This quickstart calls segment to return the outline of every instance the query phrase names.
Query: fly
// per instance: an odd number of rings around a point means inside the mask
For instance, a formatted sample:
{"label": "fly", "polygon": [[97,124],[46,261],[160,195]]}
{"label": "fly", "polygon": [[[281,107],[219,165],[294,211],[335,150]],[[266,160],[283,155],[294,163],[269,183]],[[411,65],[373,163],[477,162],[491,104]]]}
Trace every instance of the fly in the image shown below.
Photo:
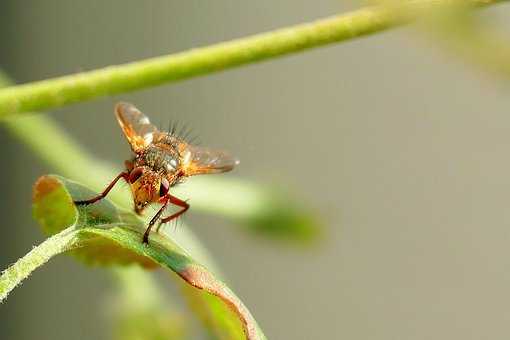
{"label": "fly", "polygon": [[[159,131],[141,111],[129,103],[118,103],[115,107],[115,115],[125,136],[131,147],[134,156],[125,162],[125,169],[97,196],[87,200],[74,201],[75,205],[86,205],[94,203],[104,198],[120,179],[124,180],[130,185],[134,203],[134,209],[137,214],[141,214],[148,205],[154,203],[162,204],[160,209],[150,221],[142,239],[143,243],[148,244],[151,229],[156,223],[160,225],[168,222],[184,214],[191,207],[187,202],[170,194],[170,188],[181,182],[186,178],[195,175],[220,173],[232,170],[240,162],[224,151],[201,147],[190,144],[173,132]],[[168,216],[162,216],[169,203],[178,206],[180,210]]]}

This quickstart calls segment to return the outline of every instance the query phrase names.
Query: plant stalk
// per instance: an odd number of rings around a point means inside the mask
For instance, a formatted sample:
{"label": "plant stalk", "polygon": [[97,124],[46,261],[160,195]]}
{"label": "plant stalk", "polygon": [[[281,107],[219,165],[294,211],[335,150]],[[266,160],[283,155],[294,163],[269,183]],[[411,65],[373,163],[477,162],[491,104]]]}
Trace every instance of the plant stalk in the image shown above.
{"label": "plant stalk", "polygon": [[307,23],[183,52],[116,66],[15,86],[0,90],[0,118],[16,113],[46,110],[103,96],[116,94],[186,79],[266,60],[313,48],[347,40],[386,30],[404,24],[425,12],[450,5],[464,5],[479,6],[492,4],[501,0],[417,0],[400,2],[395,5],[385,5],[364,8],[345,14],[330,17]]}

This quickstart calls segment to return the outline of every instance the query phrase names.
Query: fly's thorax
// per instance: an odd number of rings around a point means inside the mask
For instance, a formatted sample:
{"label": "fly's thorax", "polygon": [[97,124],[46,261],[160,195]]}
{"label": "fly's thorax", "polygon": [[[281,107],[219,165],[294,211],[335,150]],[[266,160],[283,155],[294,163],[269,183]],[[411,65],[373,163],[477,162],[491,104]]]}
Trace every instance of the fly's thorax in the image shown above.
{"label": "fly's thorax", "polygon": [[146,148],[143,153],[139,154],[135,160],[135,165],[148,167],[153,171],[161,174],[166,177],[170,177],[179,170],[180,162],[180,158],[178,150],[173,145],[163,144],[153,144]]}

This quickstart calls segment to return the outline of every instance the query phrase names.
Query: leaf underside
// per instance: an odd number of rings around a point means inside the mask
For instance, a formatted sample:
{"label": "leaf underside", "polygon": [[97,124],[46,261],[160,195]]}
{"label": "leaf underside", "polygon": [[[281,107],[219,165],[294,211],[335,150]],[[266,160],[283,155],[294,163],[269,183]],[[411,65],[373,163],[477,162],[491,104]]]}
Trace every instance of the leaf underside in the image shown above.
{"label": "leaf underside", "polygon": [[130,211],[122,210],[106,199],[89,206],[77,208],[72,201],[94,196],[93,192],[79,184],[57,176],[50,175],[39,178],[34,187],[33,202],[33,215],[47,234],[54,234],[72,226],[76,231],[76,246],[70,252],[79,259],[89,264],[100,265],[118,265],[137,264],[149,270],[161,266],[174,272],[187,283],[184,288],[184,292],[194,311],[203,319],[210,330],[220,339],[265,339],[264,335],[248,310],[236,295],[208,269],[198,263],[167,235],[151,233],[149,245],[145,245],[140,241],[145,227],[144,221]]}

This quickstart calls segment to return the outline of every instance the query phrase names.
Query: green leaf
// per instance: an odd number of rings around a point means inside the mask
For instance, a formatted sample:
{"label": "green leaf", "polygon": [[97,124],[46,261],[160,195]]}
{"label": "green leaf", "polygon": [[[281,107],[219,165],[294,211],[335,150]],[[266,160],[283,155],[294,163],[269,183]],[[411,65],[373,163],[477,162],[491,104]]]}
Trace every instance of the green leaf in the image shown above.
{"label": "green leaf", "polygon": [[[93,192],[77,183],[55,176],[42,176],[35,185],[33,199],[33,213],[45,232],[55,235],[60,241],[58,249],[46,256],[46,260],[30,267],[28,273],[57,253],[68,251],[85,262],[103,265],[116,264],[138,264],[146,268],[164,267],[176,273],[189,287],[185,289],[187,297],[193,302],[192,306],[205,320],[214,334],[221,339],[265,339],[264,335],[249,311],[235,294],[209,270],[197,262],[167,235],[152,233],[149,245],[145,245],[140,241],[145,228],[144,221],[140,219],[132,212],[119,208],[106,199],[87,207],[77,208],[72,201],[92,196]],[[6,273],[18,273],[18,263],[24,262],[23,258],[7,270],[0,278],[0,298],[4,297],[14,286],[27,276],[6,278]],[[46,247],[51,247],[54,243],[50,243]]]}

